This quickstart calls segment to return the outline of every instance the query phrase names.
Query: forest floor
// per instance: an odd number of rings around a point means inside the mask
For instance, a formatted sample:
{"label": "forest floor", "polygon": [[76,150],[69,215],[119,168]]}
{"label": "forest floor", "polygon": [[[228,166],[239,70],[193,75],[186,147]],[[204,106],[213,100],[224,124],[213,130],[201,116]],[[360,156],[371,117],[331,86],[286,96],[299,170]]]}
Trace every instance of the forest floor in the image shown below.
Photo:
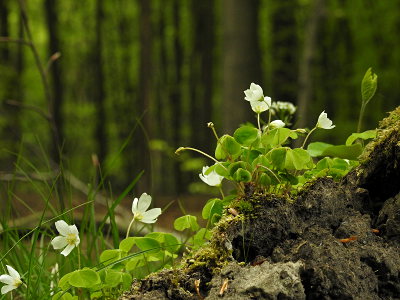
{"label": "forest floor", "polygon": [[134,281],[131,291],[123,295],[120,299],[172,299],[176,300],[197,299],[230,299],[234,300],[255,299],[400,299],[400,112],[400,108],[383,121],[377,139],[371,143],[359,166],[340,181],[336,182],[329,178],[320,178],[311,183],[292,201],[279,196],[258,194],[249,186],[241,201],[246,201],[253,206],[252,212],[241,212],[236,216],[227,214],[216,227],[209,245],[188,257],[181,269],[165,270],[143,279]]}

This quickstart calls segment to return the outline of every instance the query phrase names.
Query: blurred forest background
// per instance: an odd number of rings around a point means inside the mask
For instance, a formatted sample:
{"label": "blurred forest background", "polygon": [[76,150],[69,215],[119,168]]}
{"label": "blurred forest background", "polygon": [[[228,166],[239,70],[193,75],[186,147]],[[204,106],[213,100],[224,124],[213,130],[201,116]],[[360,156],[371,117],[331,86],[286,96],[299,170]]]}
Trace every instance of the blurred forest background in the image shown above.
{"label": "blurred forest background", "polygon": [[1,104],[0,127],[1,146],[0,159],[1,179],[5,185],[23,173],[23,168],[15,167],[17,159],[19,166],[33,164],[38,171],[58,170],[61,161],[62,170],[70,172],[84,184],[99,179],[98,165],[115,192],[123,190],[141,170],[146,171],[136,188],[137,192],[148,192],[154,196],[207,192],[208,187],[197,178],[202,166],[212,163],[194,153],[173,154],[179,146],[192,146],[212,154],[216,141],[206,123],[213,121],[219,134],[230,133],[242,122],[256,120],[242,92],[253,82],[258,83],[273,100],[289,101],[299,106],[296,126],[313,126],[320,112],[324,109],[337,126],[334,130],[321,132],[316,136],[330,143],[343,143],[346,137],[355,131],[360,107],[360,82],[367,68],[372,67],[379,77],[378,93],[368,106],[363,130],[375,128],[379,120],[400,103],[400,1],[343,0],[113,0],[58,1],[54,0],[0,0],[0,96]]}

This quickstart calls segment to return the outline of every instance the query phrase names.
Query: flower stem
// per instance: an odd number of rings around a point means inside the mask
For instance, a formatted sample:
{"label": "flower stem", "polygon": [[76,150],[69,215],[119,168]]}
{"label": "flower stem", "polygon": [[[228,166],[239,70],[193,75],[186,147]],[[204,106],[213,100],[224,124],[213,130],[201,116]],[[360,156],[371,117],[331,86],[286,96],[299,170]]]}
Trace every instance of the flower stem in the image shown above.
{"label": "flower stem", "polygon": [[257,116],[258,127],[259,131],[261,131],[260,120],[260,113],[258,113]]}
{"label": "flower stem", "polygon": [[207,126],[212,129],[213,133],[217,140],[218,141],[219,141],[219,137],[216,132],[214,125],[212,122],[208,122],[210,123],[207,123]]}
{"label": "flower stem", "polygon": [[316,130],[317,128],[318,127],[314,127],[308,134],[305,139],[302,146],[301,145],[302,150],[306,144],[307,141],[312,132]]}
{"label": "flower stem", "polygon": [[223,168],[227,170],[228,169],[224,166],[217,160],[215,158],[204,152],[195,148],[189,147],[180,147],[174,152],[179,155],[179,152],[186,150],[191,150],[199,153],[209,158],[214,161],[218,164],[222,166]]}
{"label": "flower stem", "polygon": [[365,108],[366,106],[364,105],[364,101],[361,106],[360,113],[359,112],[359,117],[357,129],[357,133],[359,133],[361,130],[362,125],[362,121],[364,114]]}
{"label": "flower stem", "polygon": [[128,227],[126,235],[126,238],[128,238],[131,230],[131,228],[135,220],[135,218],[132,218],[132,219]]}
{"label": "flower stem", "polygon": [[81,254],[80,249],[81,248],[77,247],[78,257],[78,269],[81,269]]}
{"label": "flower stem", "polygon": [[271,108],[269,108],[269,112],[268,121],[266,134],[268,134],[270,128],[271,118],[272,115]]}
{"label": "flower stem", "polygon": [[220,184],[219,189],[223,200],[224,197],[225,198],[221,185]]}

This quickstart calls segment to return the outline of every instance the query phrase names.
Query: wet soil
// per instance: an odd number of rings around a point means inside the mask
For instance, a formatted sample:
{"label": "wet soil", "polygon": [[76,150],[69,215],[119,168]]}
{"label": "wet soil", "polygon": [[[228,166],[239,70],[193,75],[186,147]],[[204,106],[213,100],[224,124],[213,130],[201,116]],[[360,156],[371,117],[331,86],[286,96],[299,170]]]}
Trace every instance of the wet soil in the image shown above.
{"label": "wet soil", "polygon": [[183,268],[163,271],[133,283],[132,290],[121,297],[121,299],[256,299],[400,299],[400,125],[400,107],[382,122],[378,138],[369,146],[360,166],[351,172],[338,183],[329,178],[321,178],[310,184],[294,199],[258,194],[249,189],[244,199],[254,206],[251,215],[240,211],[238,216],[227,215],[218,225],[208,248],[187,259]]}

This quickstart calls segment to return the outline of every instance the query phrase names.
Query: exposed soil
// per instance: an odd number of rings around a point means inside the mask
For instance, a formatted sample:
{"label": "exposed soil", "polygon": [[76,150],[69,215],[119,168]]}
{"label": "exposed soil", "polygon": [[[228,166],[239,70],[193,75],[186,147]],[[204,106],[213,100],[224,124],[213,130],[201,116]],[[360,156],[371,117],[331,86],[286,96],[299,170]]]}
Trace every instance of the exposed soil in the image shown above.
{"label": "exposed soil", "polygon": [[[400,107],[382,122],[378,137],[368,148],[360,166],[351,172],[339,183],[329,178],[321,178],[312,183],[291,202],[277,196],[256,194],[249,187],[245,200],[253,204],[253,212],[244,217],[241,211],[238,216],[227,215],[218,225],[209,246],[187,260],[182,269],[165,270],[140,281],[135,281],[130,292],[124,295],[121,299],[246,299],[400,299],[400,130]],[[199,289],[194,288],[200,279]]]}

